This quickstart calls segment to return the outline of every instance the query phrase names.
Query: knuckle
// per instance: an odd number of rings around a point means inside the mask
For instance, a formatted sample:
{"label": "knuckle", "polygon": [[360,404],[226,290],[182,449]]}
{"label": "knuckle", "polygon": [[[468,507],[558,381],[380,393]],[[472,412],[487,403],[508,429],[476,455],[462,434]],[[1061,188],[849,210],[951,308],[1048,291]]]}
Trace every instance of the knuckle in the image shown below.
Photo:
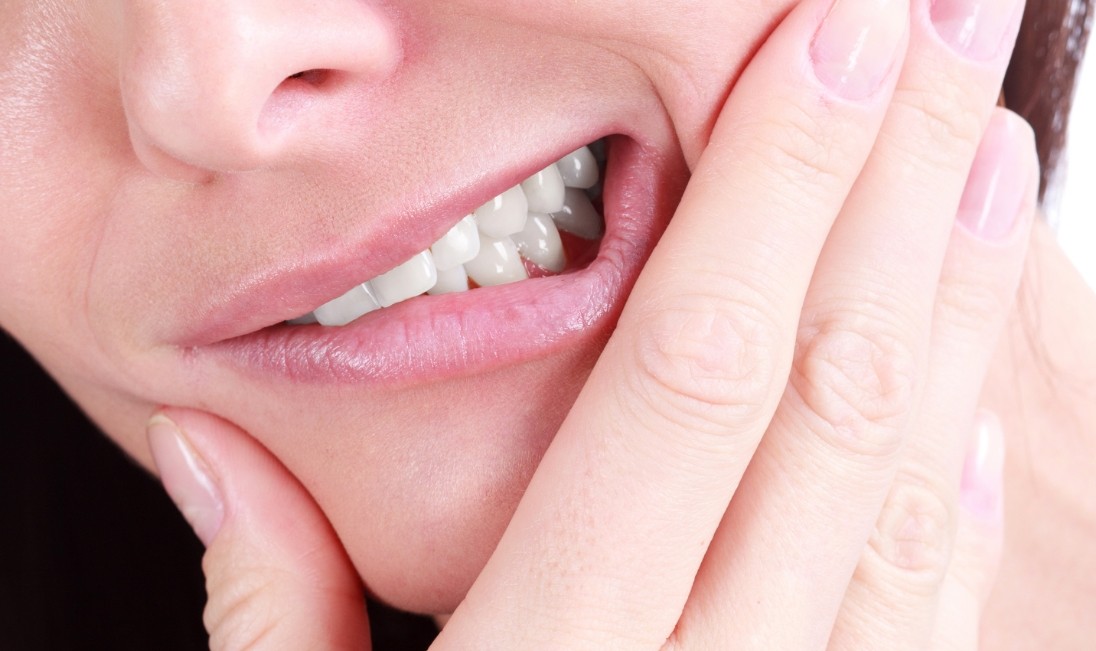
{"label": "knuckle", "polygon": [[823,125],[819,117],[802,108],[790,107],[777,115],[760,118],[750,133],[764,136],[748,138],[740,145],[751,160],[756,160],[759,164],[753,167],[753,172],[763,176],[762,181],[769,185],[775,181],[798,189],[802,193],[809,195],[812,188],[828,190],[846,183],[841,179],[847,175],[842,164],[847,147],[839,125]]}
{"label": "knuckle", "polygon": [[932,594],[941,587],[949,568],[956,526],[956,508],[942,496],[947,494],[941,487],[923,483],[900,481],[893,487],[881,512],[861,563],[861,571],[868,573],[869,582],[881,589],[899,589],[917,594]]}
{"label": "knuckle", "polygon": [[943,279],[938,288],[936,304],[937,319],[949,329],[957,329],[963,332],[977,334],[985,333],[987,329],[1000,322],[1007,314],[1011,306],[1012,299],[991,283],[1000,284],[1000,279],[992,279],[977,277],[970,277],[961,274]]}
{"label": "knuckle", "polygon": [[634,384],[629,388],[639,399],[643,409],[674,425],[696,432],[723,433],[756,423],[772,400],[774,371],[771,321],[758,308],[720,298],[693,294],[676,298],[673,305],[656,309],[644,319],[633,341],[634,366],[637,372],[630,375]]}
{"label": "knuckle", "polygon": [[874,458],[891,459],[901,448],[903,426],[912,407],[916,361],[910,348],[878,322],[873,325],[847,323],[839,318],[821,324],[801,328],[792,367],[790,387],[798,398],[811,430],[827,443],[843,451]]}
{"label": "knuckle", "polygon": [[783,175],[797,187],[804,185],[827,186],[841,176],[836,152],[841,151],[834,139],[832,130],[821,128],[816,118],[802,111],[775,127],[778,135],[774,140],[774,147],[771,158],[767,159],[775,171]]}
{"label": "knuckle", "polygon": [[940,152],[945,155],[951,155],[954,146],[960,146],[966,151],[972,151],[980,142],[984,130],[985,111],[979,108],[962,80],[956,77],[957,73],[942,71],[944,78],[935,80],[924,87],[904,88],[896,91],[894,106],[903,119],[902,123],[914,125],[913,133],[920,134],[916,141],[919,155],[924,156],[927,150],[921,137],[928,137],[930,141],[943,147]]}

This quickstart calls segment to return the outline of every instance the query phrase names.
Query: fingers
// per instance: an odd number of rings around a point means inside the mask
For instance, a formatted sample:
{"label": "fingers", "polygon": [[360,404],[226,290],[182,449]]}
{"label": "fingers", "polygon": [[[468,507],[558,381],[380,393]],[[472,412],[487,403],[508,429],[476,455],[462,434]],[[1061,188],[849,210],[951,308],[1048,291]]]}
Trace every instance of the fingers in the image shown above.
{"label": "fingers", "polygon": [[[882,525],[873,544],[884,569],[869,552],[852,583],[829,649],[877,648],[946,651],[977,651],[981,619],[1000,561],[1003,538],[1003,473],[1004,439],[995,415],[984,411],[975,421],[962,479],[962,491],[958,496],[958,525],[941,521],[939,514],[906,510],[898,516],[899,504],[892,505],[882,517],[891,521]],[[921,578],[911,586],[908,576]],[[918,508],[914,502],[900,506]]]}
{"label": "fingers", "polygon": [[[969,7],[986,12],[986,20],[972,20],[977,42],[996,39],[995,51],[980,50],[978,59],[941,38],[949,25],[935,24],[928,1],[915,0],[909,54],[876,145],[830,234],[807,295],[788,389],[704,564],[680,636],[700,635],[697,646],[723,646],[734,640],[738,648],[824,648],[847,585],[898,468],[899,456],[911,433],[920,433],[912,421],[930,379],[930,344],[938,282],[965,179],[990,117],[1019,17],[1018,4],[1004,0]],[[1020,247],[1005,256],[984,254],[1004,276],[989,287],[1009,286],[1020,265]],[[1031,165],[1021,168],[1022,183],[1012,188],[1013,205],[1000,207],[1002,220],[1016,217]],[[995,336],[997,324],[979,322],[983,336]],[[981,290],[984,277],[965,275],[959,277]],[[947,391],[972,377],[948,378]]]}
{"label": "fingers", "polygon": [[831,649],[863,648],[865,636],[874,635],[876,643],[885,640],[892,649],[924,649],[937,612],[937,604],[951,554],[962,465],[969,438],[966,425],[973,420],[984,375],[1015,296],[1034,212],[1037,187],[1037,162],[1032,131],[1017,115],[996,109],[970,172],[936,296],[926,390],[911,425],[912,435],[868,547],[857,568],[831,642]]}
{"label": "fingers", "polygon": [[762,48],[729,98],[678,212],[635,289],[615,333],[576,404],[542,462],[495,554],[440,638],[440,647],[535,648],[534,640],[551,639],[554,648],[656,648],[673,632],[706,547],[781,395],[791,359],[800,307],[822,244],[870,150],[887,105],[906,42],[908,14],[904,1],[848,0],[832,13],[827,0],[812,0],[798,5]]}
{"label": "fingers", "polygon": [[976,651],[979,647],[979,626],[1000,562],[1003,540],[1003,470],[1005,442],[1000,423],[991,412],[981,412],[976,421],[975,434],[969,447],[963,473],[957,533],[951,562],[942,586],[929,648],[933,651]]}
{"label": "fingers", "polygon": [[195,411],[168,408],[149,422],[149,443],[164,486],[208,548],[202,563],[207,582],[208,601],[204,616],[212,650],[305,648],[322,649],[369,649],[369,632],[360,581],[329,524],[303,488],[257,441],[229,423]]}

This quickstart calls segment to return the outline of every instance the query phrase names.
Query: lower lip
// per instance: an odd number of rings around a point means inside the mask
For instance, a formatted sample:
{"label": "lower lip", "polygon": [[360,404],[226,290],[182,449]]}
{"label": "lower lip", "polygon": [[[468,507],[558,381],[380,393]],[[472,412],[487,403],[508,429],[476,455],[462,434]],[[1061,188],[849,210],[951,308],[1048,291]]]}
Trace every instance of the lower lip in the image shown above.
{"label": "lower lip", "polygon": [[367,315],[344,327],[280,325],[212,345],[191,349],[195,358],[209,357],[250,374],[266,377],[279,376],[300,383],[418,383],[480,373],[552,355],[558,351],[605,341],[638,274],[677,203],[684,186],[684,173],[659,153],[624,137],[615,137],[610,148],[603,199],[607,229],[597,256],[587,267],[576,272],[454,294],[419,297]]}

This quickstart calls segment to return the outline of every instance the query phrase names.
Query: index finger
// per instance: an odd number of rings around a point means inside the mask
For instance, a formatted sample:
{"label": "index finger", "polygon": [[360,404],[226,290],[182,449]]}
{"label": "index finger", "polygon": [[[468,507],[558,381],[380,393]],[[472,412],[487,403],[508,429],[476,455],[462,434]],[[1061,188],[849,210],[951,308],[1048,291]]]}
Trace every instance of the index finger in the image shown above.
{"label": "index finger", "polygon": [[658,648],[674,630],[706,548],[774,411],[785,385],[803,299],[824,240],[870,151],[892,92],[908,36],[908,4],[903,0],[811,0],[796,7],[759,51],[727,102],[676,215],[639,280],[610,342],[536,473],[494,555],[438,641],[438,647],[530,648],[543,638],[565,648]]}

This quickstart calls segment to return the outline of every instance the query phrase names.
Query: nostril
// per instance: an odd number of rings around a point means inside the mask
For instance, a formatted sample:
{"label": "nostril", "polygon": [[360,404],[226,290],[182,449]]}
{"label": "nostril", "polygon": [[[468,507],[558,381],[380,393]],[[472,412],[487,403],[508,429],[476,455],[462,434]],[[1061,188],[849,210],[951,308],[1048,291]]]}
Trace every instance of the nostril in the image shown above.
{"label": "nostril", "polygon": [[340,78],[345,77],[339,71],[330,69],[308,69],[290,75],[282,81],[268,98],[258,121],[259,133],[267,137],[277,136],[286,132],[301,120],[319,101],[335,92]]}
{"label": "nostril", "polygon": [[321,87],[325,85],[332,76],[333,71],[328,69],[311,69],[298,72],[287,77],[283,84],[288,82],[299,81],[314,87]]}

